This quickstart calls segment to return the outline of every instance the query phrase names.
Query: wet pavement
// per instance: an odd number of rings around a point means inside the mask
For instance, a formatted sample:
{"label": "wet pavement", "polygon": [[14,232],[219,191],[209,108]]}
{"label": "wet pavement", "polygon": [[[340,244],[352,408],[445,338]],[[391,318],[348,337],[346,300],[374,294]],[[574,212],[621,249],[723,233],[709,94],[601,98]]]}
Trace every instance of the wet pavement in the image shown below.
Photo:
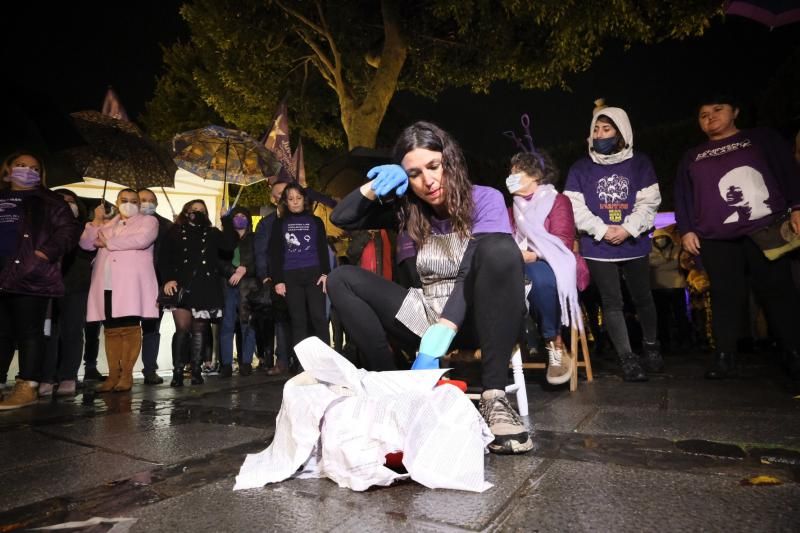
{"label": "wet pavement", "polygon": [[[486,456],[487,479],[495,486],[482,494],[427,489],[411,481],[360,493],[340,488],[328,480],[292,480],[258,489],[232,492],[233,480],[246,454],[263,450],[271,440],[284,380],[256,372],[250,377],[207,378],[206,385],[174,389],[137,383],[132,392],[98,395],[90,405],[80,397],[41,401],[36,406],[0,415],[0,531],[20,530],[101,516],[136,518],[131,531],[523,531],[800,531],[800,397],[767,354],[750,358],[743,378],[720,382],[702,380],[703,356],[668,356],[666,373],[646,383],[623,384],[607,361],[595,359],[596,381],[581,381],[575,393],[545,385],[542,371],[526,371],[535,449],[525,456]],[[766,476],[776,484],[752,486],[746,483],[756,476]]]}

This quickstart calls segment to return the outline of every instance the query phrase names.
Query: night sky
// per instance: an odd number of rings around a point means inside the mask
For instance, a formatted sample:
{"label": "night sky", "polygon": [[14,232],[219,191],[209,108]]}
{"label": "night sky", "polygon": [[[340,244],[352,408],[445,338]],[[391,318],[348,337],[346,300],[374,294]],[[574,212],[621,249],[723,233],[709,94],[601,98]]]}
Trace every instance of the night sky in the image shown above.
{"label": "night sky", "polygon": [[[523,91],[505,84],[496,84],[489,96],[473,95],[462,89],[449,90],[437,103],[405,94],[396,95],[386,123],[403,125],[420,118],[437,121],[456,135],[468,151],[484,153],[497,151],[511,152],[511,144],[500,134],[507,129],[519,129],[519,116],[523,111],[532,115],[534,139],[540,144],[552,145],[586,137],[594,98],[604,96],[610,104],[627,108],[635,129],[692,118],[697,97],[715,87],[737,92],[746,104],[752,102],[792,48],[800,46],[800,24],[770,30],[755,22],[733,16],[724,21],[718,18],[704,37],[649,46],[635,46],[627,51],[612,43],[590,71],[570,77],[568,82],[573,91]],[[188,37],[188,31],[178,12],[180,0],[128,2],[28,2],[5,17],[2,52],[7,75],[5,83],[32,87],[49,95],[65,111],[99,109],[107,86],[113,84],[132,118],[137,118],[152,95],[155,79],[161,68],[161,46]]]}

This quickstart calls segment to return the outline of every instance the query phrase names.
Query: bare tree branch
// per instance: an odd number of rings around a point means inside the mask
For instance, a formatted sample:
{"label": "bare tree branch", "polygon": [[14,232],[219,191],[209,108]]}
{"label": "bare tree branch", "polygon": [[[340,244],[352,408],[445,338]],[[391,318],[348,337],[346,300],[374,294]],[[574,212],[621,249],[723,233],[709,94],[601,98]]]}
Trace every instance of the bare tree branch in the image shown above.
{"label": "bare tree branch", "polygon": [[324,37],[325,33],[322,27],[321,27],[301,13],[295,10],[284,5],[280,0],[276,0],[276,4],[288,14],[294,17],[314,31]]}

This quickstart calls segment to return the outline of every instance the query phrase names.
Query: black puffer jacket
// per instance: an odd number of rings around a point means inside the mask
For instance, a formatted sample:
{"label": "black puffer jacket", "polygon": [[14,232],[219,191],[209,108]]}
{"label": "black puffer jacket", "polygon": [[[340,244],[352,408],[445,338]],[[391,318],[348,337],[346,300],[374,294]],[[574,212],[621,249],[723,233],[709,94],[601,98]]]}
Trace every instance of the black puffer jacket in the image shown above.
{"label": "black puffer jacket", "polygon": [[[22,203],[23,215],[18,228],[18,244],[14,254],[7,258],[6,264],[0,273],[0,292],[51,297],[59,297],[64,295],[64,286],[61,268],[61,262],[64,255],[77,247],[82,228],[67,203],[61,195],[40,187],[35,192],[27,194]],[[34,254],[37,249],[48,257],[47,262]],[[10,190],[5,190],[2,194],[11,194]]]}

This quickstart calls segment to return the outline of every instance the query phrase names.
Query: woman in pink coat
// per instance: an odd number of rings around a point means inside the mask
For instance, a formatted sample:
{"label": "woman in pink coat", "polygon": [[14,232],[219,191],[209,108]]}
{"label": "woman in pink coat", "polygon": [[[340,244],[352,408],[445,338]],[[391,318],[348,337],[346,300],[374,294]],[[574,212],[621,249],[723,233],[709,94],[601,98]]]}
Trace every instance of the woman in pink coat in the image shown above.
{"label": "woman in pink coat", "polygon": [[132,383],[132,372],[141,348],[141,318],[157,318],[159,310],[156,301],[158,293],[158,285],[153,264],[153,245],[158,233],[158,223],[154,217],[139,215],[139,196],[133,189],[124,189],[118,193],[116,204],[119,215],[105,220],[105,208],[102,203],[96,208],[94,220],[86,225],[80,240],[82,249],[98,251],[93,267],[87,310],[87,321],[103,321],[105,333],[105,349],[110,374],[97,391],[101,392],[130,390]]}

